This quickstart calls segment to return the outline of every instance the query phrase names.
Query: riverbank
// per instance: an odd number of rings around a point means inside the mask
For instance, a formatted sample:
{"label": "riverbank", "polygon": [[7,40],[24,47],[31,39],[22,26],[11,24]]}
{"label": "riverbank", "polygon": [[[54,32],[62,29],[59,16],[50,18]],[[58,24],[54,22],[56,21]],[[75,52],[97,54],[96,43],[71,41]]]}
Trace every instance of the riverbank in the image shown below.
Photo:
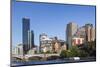
{"label": "riverbank", "polygon": [[23,66],[36,65],[43,65],[52,64],[56,64],[69,63],[73,63],[86,62],[95,62],[96,60],[96,58],[83,58],[79,60],[71,60],[67,58],[65,59],[58,59],[54,60],[42,61],[33,61],[19,62],[12,62],[11,65],[12,67]]}

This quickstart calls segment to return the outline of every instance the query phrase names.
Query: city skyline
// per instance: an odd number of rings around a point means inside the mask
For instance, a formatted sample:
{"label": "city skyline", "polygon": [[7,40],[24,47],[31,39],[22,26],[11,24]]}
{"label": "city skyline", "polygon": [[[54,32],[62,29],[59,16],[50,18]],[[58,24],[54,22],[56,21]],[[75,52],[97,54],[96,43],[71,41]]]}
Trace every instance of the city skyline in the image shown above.
{"label": "city skyline", "polygon": [[[22,18],[24,17],[28,17],[30,20],[30,27],[34,32],[34,37],[35,45],[38,45],[39,47],[39,35],[43,33],[43,32],[47,34],[48,36],[52,37],[56,36],[61,39],[65,40],[65,35],[66,25],[71,21],[76,23],[80,26],[84,26],[85,24],[85,23],[89,22],[93,24],[95,27],[95,7],[93,6],[84,6],[74,5],[52,4],[34,3],[18,2],[12,2],[13,7],[11,8],[13,8],[12,13],[12,31],[13,39],[12,37],[13,43],[11,44],[16,45],[21,42],[22,44],[22,37],[21,39],[22,35],[21,28],[22,24]],[[25,10],[30,10],[28,11]],[[74,13],[73,11],[74,9]],[[57,8],[58,7],[60,8]]]}

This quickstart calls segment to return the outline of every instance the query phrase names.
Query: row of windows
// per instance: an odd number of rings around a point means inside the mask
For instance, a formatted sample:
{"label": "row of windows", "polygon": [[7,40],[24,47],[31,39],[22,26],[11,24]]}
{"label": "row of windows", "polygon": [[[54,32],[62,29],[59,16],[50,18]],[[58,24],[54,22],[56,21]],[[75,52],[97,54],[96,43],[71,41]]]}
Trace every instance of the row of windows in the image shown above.
{"label": "row of windows", "polygon": [[42,44],[49,43],[51,43],[51,41],[41,41]]}

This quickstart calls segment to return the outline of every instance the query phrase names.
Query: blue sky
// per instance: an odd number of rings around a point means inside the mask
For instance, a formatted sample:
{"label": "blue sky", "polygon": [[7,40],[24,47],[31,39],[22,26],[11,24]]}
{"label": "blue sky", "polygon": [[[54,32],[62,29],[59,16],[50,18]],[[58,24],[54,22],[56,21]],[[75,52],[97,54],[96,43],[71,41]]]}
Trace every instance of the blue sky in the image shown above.
{"label": "blue sky", "polygon": [[87,23],[92,23],[95,27],[95,6],[88,6],[72,5],[56,4],[51,4],[41,3],[25,2],[17,2],[13,1],[12,4],[12,42],[13,46],[18,45],[16,44],[22,43],[22,19],[23,17],[27,17],[31,19],[30,20],[31,30],[34,30],[35,42],[36,45],[39,45],[39,36],[41,33],[45,33],[50,37],[52,37],[56,36],[60,39],[66,40],[65,39],[65,34],[66,26],[69,22],[73,22],[77,23],[79,27],[85,25]]}

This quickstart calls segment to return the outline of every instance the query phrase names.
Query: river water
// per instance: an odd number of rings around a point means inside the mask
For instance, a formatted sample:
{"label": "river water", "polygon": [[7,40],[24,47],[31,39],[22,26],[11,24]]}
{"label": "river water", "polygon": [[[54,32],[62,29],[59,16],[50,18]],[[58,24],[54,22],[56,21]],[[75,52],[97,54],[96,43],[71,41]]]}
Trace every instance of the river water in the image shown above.
{"label": "river water", "polygon": [[82,59],[83,60],[79,59],[81,60],[75,60],[63,59],[50,60],[46,61],[25,61],[27,62],[23,61],[25,62],[20,61],[16,62],[18,61],[14,62],[16,61],[12,61],[11,66],[21,66],[34,65],[38,65],[51,64],[55,64],[68,63],[72,63],[81,62],[85,62],[96,61],[96,59],[92,58],[94,59],[84,59],[86,60]]}

